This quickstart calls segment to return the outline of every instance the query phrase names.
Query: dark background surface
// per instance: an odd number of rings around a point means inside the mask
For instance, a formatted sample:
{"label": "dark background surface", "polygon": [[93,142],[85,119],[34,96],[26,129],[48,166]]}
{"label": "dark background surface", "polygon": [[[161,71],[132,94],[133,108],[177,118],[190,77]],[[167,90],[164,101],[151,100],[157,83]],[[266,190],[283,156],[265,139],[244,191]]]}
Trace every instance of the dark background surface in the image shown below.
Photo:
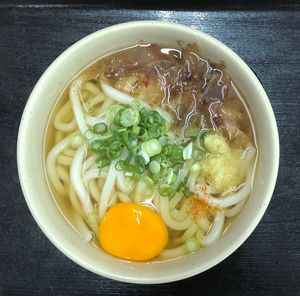
{"label": "dark background surface", "polygon": [[[108,1],[93,1],[83,4],[78,1],[4,1],[0,2],[0,183],[0,295],[170,295],[300,295],[300,163],[299,115],[300,111],[300,53],[300,5],[294,1],[254,1],[244,4],[239,1],[204,1],[191,4],[187,1],[165,1]],[[269,207],[261,222],[249,239],[232,255],[219,265],[204,273],[176,283],[148,286],[119,283],[90,273],[68,259],[53,246],[39,229],[30,214],[25,202],[19,185],[16,162],[16,144],[19,121],[28,96],[41,74],[58,55],[77,40],[97,30],[117,23],[145,19],[154,19],[177,22],[197,28],[221,40],[241,56],[257,73],[268,94],[276,116],[280,135],[281,155],[279,175],[277,185]]]}

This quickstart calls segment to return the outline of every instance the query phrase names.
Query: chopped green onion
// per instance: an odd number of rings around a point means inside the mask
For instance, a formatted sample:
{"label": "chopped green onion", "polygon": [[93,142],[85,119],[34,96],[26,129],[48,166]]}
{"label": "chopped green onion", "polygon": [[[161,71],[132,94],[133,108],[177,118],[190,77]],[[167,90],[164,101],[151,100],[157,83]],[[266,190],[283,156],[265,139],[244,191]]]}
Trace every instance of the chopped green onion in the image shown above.
{"label": "chopped green onion", "polygon": [[147,185],[152,186],[154,185],[154,181],[148,176],[144,176],[143,179]]}
{"label": "chopped green onion", "polygon": [[104,167],[110,164],[110,161],[108,160],[101,160],[97,162],[98,166],[98,167],[100,170]]}
{"label": "chopped green onion", "polygon": [[154,125],[155,126],[152,126],[148,127],[148,134],[150,138],[155,138],[159,137],[160,132],[158,128]]}
{"label": "chopped green onion", "polygon": [[81,136],[77,135],[73,137],[70,144],[71,148],[76,149],[80,147],[84,144],[84,141]]}
{"label": "chopped green onion", "polygon": [[192,157],[193,148],[193,144],[191,141],[183,150],[183,159],[186,160],[191,159]]}
{"label": "chopped green onion", "polygon": [[166,184],[163,184],[159,186],[159,190],[158,190],[160,195],[164,197],[168,197],[170,198],[174,196],[175,192],[174,190],[170,185]]}
{"label": "chopped green onion", "polygon": [[138,126],[133,126],[131,131],[133,131],[131,132],[135,135],[139,135],[141,128]]}
{"label": "chopped green onion", "polygon": [[106,132],[100,136],[100,135],[96,137],[95,138],[103,140],[106,140],[112,137],[113,135],[114,134],[110,131],[108,131]]}
{"label": "chopped green onion", "polygon": [[109,127],[112,132],[115,132],[119,130],[120,128],[121,127],[113,122],[109,125],[111,126]]}
{"label": "chopped green onion", "polygon": [[185,197],[189,197],[193,194],[192,193],[188,187],[186,185],[182,190],[183,193]]}
{"label": "chopped green onion", "polygon": [[[127,153],[126,159],[118,160],[115,166],[116,170],[124,172],[127,179],[134,180],[143,180],[150,188],[148,191],[153,193],[154,184],[157,184],[158,190],[161,195],[171,198],[175,195],[176,191],[181,192],[186,196],[190,196],[191,192],[187,186],[187,178],[178,180],[184,161],[191,158],[194,154],[193,143],[188,143],[178,137],[170,131],[170,126],[158,112],[144,108],[141,102],[140,106],[132,105],[131,106],[119,104],[110,107],[106,114],[107,123],[100,122],[93,126],[93,131],[87,131],[86,136],[89,140],[89,149],[97,155],[97,162],[99,169],[111,164],[112,160],[118,159],[123,151]],[[189,168],[192,171],[200,168],[195,164]],[[172,144],[168,143],[171,138]]]}
{"label": "chopped green onion", "polygon": [[144,108],[143,108],[139,111],[140,117],[141,117],[144,122],[146,117],[147,119],[148,114],[148,111]]}
{"label": "chopped green onion", "polygon": [[160,153],[161,153],[162,149],[162,147],[160,143],[157,139],[152,139],[147,141],[143,143],[142,144],[142,149],[151,157]]}
{"label": "chopped green onion", "polygon": [[91,140],[94,136],[92,131],[91,130],[87,130],[84,135],[87,140]]}
{"label": "chopped green onion", "polygon": [[122,126],[121,121],[121,115],[124,109],[120,109],[115,116],[113,120],[113,123],[118,126]]}
{"label": "chopped green onion", "polygon": [[164,158],[166,159],[162,159],[161,163],[160,163],[163,168],[166,168],[170,166],[171,164],[171,163],[168,159]]}
{"label": "chopped green onion", "polygon": [[122,171],[126,169],[126,164],[124,160],[120,160],[118,161],[117,161],[115,165],[115,169],[119,171]]}
{"label": "chopped green onion", "polygon": [[141,175],[137,172],[133,172],[133,176],[134,180],[139,181],[141,179]]}
{"label": "chopped green onion", "polygon": [[130,135],[129,140],[130,145],[133,146],[137,146],[138,144],[138,139],[136,135]]}
{"label": "chopped green onion", "polygon": [[137,100],[134,100],[132,104],[132,108],[133,107],[137,109],[140,109],[141,107],[141,102]]}
{"label": "chopped green onion", "polygon": [[107,130],[108,128],[106,124],[102,122],[98,123],[93,126],[93,132],[96,134],[100,134],[100,135],[104,134]]}
{"label": "chopped green onion", "polygon": [[148,132],[145,128],[141,127],[139,133],[139,139],[143,140],[147,140],[149,137]]}
{"label": "chopped green onion", "polygon": [[188,176],[186,176],[179,184],[176,189],[176,192],[178,192],[182,190],[186,185],[188,180]]}
{"label": "chopped green onion", "polygon": [[144,158],[142,156],[138,155],[135,158],[135,169],[137,173],[142,174],[144,172],[146,163],[145,162]]}
{"label": "chopped green onion", "polygon": [[159,180],[161,176],[160,173],[156,173],[158,174],[152,174],[151,177],[154,183],[156,184]]}
{"label": "chopped green onion", "polygon": [[149,169],[151,173],[155,174],[159,173],[160,169],[160,165],[159,162],[158,162],[154,160],[152,160],[149,164]]}
{"label": "chopped green onion", "polygon": [[146,165],[147,164],[150,162],[150,158],[149,155],[144,151],[142,150],[141,149],[137,155],[142,156]]}
{"label": "chopped green onion", "polygon": [[173,144],[175,145],[169,144],[168,144],[164,146],[163,152],[165,155],[173,160],[181,160],[182,158],[183,150],[180,146]]}
{"label": "chopped green onion", "polygon": [[199,251],[200,249],[200,245],[199,241],[195,238],[191,238],[187,240],[186,239],[185,245],[186,249],[189,253],[193,253]]}
{"label": "chopped green onion", "polygon": [[129,127],[138,124],[140,120],[139,116],[139,112],[136,110],[130,109],[126,109],[122,111],[120,117],[120,124],[125,127]]}
{"label": "chopped green onion", "polygon": [[110,106],[106,114],[106,117],[111,121],[113,121],[115,117],[120,110],[124,109],[124,106],[123,106],[119,104],[115,104],[115,105]]}
{"label": "chopped green onion", "polygon": [[159,138],[159,142],[160,142],[162,146],[166,145],[168,141],[168,137],[164,136],[162,136]]}
{"label": "chopped green onion", "polygon": [[90,148],[92,151],[92,152],[96,153],[100,151],[101,149],[102,151],[103,146],[103,142],[100,140],[94,140],[94,141],[90,143]]}
{"label": "chopped green onion", "polygon": [[172,184],[176,182],[177,178],[177,177],[174,173],[174,171],[171,167],[168,171],[168,174],[166,180],[167,180],[167,184]]}

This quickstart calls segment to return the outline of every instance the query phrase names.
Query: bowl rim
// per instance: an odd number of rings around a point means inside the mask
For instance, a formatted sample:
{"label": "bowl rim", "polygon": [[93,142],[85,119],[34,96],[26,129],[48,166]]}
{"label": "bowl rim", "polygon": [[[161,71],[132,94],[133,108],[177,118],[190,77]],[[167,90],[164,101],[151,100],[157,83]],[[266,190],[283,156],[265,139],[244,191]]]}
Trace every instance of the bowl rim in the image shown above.
{"label": "bowl rim", "polygon": [[[172,282],[187,278],[203,272],[218,264],[228,257],[244,243],[257,226],[265,212],[270,201],[274,190],[278,174],[280,153],[279,150],[279,136],[275,116],[271,104],[265,91],[258,78],[247,64],[232,50],[223,43],[215,38],[197,29],[192,28],[188,26],[172,22],[147,20],[148,21],[135,21],[122,23],[107,27],[90,34],[79,40],[62,52],[46,69],[32,90],[24,109],[19,127],[17,143],[17,166],[20,183],[25,200],[32,215],[41,230],[57,249],[74,262],[88,270],[99,275],[122,282],[144,284],[154,284]],[[22,126],[22,122],[30,120],[28,111],[34,103],[34,99],[39,85],[46,79],[48,74],[56,64],[58,64],[70,54],[75,51],[78,46],[82,46],[86,43],[107,31],[113,31],[118,29],[133,28],[138,29],[138,26],[159,26],[163,28],[179,29],[196,34],[202,38],[225,51],[235,59],[243,70],[255,83],[257,89],[261,96],[272,127],[272,148],[275,160],[272,164],[272,170],[270,173],[270,182],[268,183],[263,205],[261,209],[257,211],[255,216],[248,226],[246,231],[236,239],[234,243],[229,245],[222,253],[218,255],[204,266],[196,266],[187,272],[159,278],[141,278],[125,275],[117,275],[91,266],[79,257],[77,257],[69,250],[63,246],[47,228],[45,222],[40,219],[30,197],[31,190],[24,180],[23,166],[22,161],[26,156],[25,151],[21,148],[26,142],[26,130]]]}

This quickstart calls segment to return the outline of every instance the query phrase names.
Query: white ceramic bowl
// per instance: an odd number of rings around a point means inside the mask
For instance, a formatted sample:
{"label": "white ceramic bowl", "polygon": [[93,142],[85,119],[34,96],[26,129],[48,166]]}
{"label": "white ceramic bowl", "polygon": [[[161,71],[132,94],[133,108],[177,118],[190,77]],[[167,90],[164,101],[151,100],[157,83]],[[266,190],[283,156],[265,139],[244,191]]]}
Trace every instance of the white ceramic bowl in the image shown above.
{"label": "white ceramic bowl", "polygon": [[[214,266],[226,258],[242,244],[252,232],[261,219],[267,207],[273,192],[277,176],[279,160],[279,142],[276,121],[268,98],[262,86],[255,75],[241,58],[222,43],[204,33],[182,25],[153,21],[142,21],[121,24],[101,30],[90,35],[77,42],[58,57],[47,69],[33,89],[24,111],[20,125],[17,148],[18,172],[25,199],[32,214],[41,229],[57,248],[76,263],[93,272],[106,277],[126,282],[139,283],[157,283],[170,282],[186,278],[202,272]],[[128,262],[117,259],[95,248],[81,239],[65,219],[57,207],[49,191],[44,174],[44,164],[43,147],[46,124],[50,113],[60,93],[67,83],[86,66],[96,59],[110,52],[136,43],[141,40],[148,42],[158,42],[175,45],[179,39],[185,43],[194,42],[199,45],[205,57],[218,61],[225,61],[227,69],[232,78],[248,99],[258,136],[259,157],[253,192],[239,216],[223,237],[214,245],[197,254],[161,263],[144,263]]]}

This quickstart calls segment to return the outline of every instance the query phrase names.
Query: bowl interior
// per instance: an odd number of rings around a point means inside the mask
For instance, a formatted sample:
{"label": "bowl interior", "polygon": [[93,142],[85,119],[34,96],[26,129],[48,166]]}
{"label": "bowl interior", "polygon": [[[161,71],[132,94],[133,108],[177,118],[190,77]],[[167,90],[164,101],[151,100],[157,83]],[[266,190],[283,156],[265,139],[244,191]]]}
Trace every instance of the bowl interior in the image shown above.
{"label": "bowl interior", "polygon": [[[94,272],[107,277],[127,282],[144,283],[157,283],[173,281],[188,277],[201,272],[215,265],[228,256],[243,243],[258,223],[267,207],[273,191],[278,170],[279,150],[277,128],[273,112],[265,92],[255,75],[241,59],[224,45],[208,35],[187,27],[170,23],[152,22],[148,21],[122,24],[105,29],[88,36],[72,46],[54,61],[41,78],[33,90],[25,109],[20,126],[18,145],[18,167],[21,184],[27,202],[32,214],[42,230],[53,243],[57,247],[66,255],[77,263]],[[60,93],[68,82],[85,67],[96,59],[112,51],[137,43],[142,40],[146,42],[159,42],[176,46],[179,40],[185,44],[195,42],[200,48],[204,57],[217,61],[225,61],[227,70],[238,87],[247,98],[257,132],[257,141],[259,149],[259,156],[253,191],[244,208],[233,224],[219,242],[197,254],[161,263],[141,263],[129,262],[117,259],[84,242],[70,226],[57,207],[49,191],[44,174],[44,157],[42,152],[46,126],[49,115]]]}

